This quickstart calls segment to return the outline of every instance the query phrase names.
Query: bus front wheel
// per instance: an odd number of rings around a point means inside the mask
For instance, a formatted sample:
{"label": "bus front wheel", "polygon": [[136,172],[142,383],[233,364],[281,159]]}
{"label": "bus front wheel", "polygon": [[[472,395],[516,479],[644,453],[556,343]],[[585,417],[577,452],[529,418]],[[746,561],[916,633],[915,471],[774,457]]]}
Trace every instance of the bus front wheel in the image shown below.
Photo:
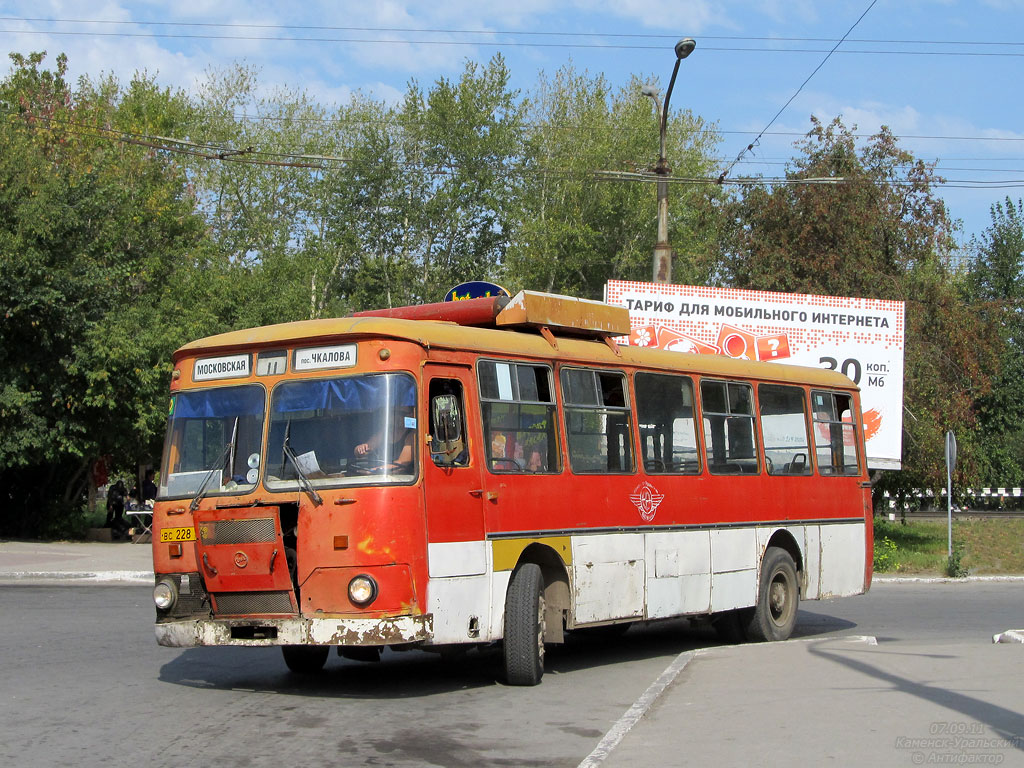
{"label": "bus front wheel", "polygon": [[514,572],[507,593],[505,607],[504,646],[504,664],[506,681],[511,685],[531,686],[540,683],[544,670],[545,603],[543,593],[543,578],[539,565],[528,563],[523,565]]}
{"label": "bus front wheel", "polygon": [[748,639],[754,641],[781,641],[789,638],[795,626],[799,599],[799,591],[796,566],[790,554],[779,547],[769,547],[766,551],[762,563],[757,603],[750,614],[745,633]]}
{"label": "bus front wheel", "polygon": [[291,672],[305,675],[319,673],[325,664],[330,650],[330,646],[283,645],[281,648],[285,663]]}

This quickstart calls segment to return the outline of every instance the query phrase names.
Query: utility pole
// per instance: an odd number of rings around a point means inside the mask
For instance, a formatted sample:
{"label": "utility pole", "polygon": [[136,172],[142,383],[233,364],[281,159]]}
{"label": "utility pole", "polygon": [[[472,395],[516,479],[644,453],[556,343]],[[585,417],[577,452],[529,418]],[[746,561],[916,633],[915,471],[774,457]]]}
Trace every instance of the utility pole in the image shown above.
{"label": "utility pole", "polygon": [[668,242],[668,183],[666,178],[671,172],[666,156],[666,133],[669,102],[681,61],[690,55],[697,44],[691,37],[678,40],[674,48],[676,59],[663,106],[658,97],[658,91],[653,85],[643,86],[642,94],[651,98],[656,105],[660,131],[660,147],[659,158],[653,172],[660,177],[657,183],[658,217],[657,242],[654,249],[653,262],[653,283],[671,283],[672,250]]}

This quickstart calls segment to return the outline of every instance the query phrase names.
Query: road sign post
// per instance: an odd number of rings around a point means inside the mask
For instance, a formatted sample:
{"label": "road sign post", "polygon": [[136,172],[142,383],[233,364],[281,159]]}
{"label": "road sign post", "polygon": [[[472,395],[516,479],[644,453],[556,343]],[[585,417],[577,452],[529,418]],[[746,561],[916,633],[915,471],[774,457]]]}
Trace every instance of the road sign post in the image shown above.
{"label": "road sign post", "polygon": [[957,443],[953,431],[947,431],[945,441],[945,453],[947,468],[947,493],[948,557],[952,558],[952,476],[957,460]]}

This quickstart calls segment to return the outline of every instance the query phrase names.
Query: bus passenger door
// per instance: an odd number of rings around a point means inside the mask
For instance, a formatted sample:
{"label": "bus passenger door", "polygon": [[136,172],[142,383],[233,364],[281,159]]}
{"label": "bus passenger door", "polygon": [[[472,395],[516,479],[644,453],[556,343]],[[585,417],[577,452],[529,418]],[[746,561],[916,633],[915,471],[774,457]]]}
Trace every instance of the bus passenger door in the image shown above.
{"label": "bus passenger door", "polygon": [[490,583],[483,517],[487,494],[483,483],[480,447],[473,444],[471,435],[479,435],[479,429],[468,428],[479,422],[480,416],[476,402],[474,378],[471,367],[429,364],[423,369],[426,386],[428,451],[424,458],[424,491],[428,546],[428,606],[434,617],[434,644],[472,642],[486,632],[490,607]]}

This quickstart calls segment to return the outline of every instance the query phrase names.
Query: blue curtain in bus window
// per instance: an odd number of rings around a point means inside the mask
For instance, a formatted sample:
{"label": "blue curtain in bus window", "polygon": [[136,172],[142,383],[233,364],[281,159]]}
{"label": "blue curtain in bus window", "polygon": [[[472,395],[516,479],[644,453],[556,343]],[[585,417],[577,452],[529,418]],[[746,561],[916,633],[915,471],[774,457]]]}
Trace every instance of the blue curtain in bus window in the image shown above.
{"label": "blue curtain in bus window", "polygon": [[245,386],[243,387],[232,387],[178,394],[175,399],[174,414],[175,418],[222,418],[240,415],[262,415],[264,398],[262,387],[256,386]]}
{"label": "blue curtain in bus window", "polygon": [[372,410],[384,408],[387,404],[389,391],[391,405],[415,406],[415,391],[412,383],[406,376],[371,376],[367,377],[350,377],[339,379],[293,382],[281,385],[275,393],[273,407],[274,413],[288,413],[319,410]]}

